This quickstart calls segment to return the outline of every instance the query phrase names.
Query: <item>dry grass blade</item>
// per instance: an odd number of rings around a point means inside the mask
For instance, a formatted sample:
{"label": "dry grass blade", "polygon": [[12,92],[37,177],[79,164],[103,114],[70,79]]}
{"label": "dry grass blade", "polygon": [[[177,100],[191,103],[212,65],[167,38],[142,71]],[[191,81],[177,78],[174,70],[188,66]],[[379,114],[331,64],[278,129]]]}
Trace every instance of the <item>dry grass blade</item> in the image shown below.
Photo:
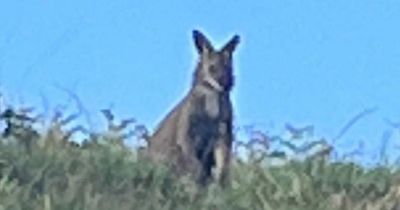
{"label": "dry grass blade", "polygon": [[378,110],[378,108],[376,107],[372,108],[369,108],[362,111],[349,120],[345,125],[340,131],[338,135],[334,138],[332,144],[333,144],[345,134],[356,122],[369,115],[372,114]]}

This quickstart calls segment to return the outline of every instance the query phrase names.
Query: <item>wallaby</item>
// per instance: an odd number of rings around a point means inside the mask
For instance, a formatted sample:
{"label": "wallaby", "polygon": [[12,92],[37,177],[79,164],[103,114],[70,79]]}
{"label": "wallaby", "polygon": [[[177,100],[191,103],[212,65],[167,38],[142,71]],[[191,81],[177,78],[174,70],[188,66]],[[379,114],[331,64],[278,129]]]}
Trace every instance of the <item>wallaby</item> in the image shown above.
{"label": "wallaby", "polygon": [[192,175],[198,183],[203,185],[209,182],[213,176],[212,172],[213,168],[216,181],[222,185],[226,184],[229,174],[230,157],[233,138],[232,123],[233,112],[230,97],[230,92],[233,86],[234,80],[232,62],[232,54],[240,40],[238,35],[233,36],[229,42],[219,50],[215,50],[209,40],[199,30],[193,30],[193,37],[196,49],[199,55],[199,59],[193,77],[192,87],[188,93],[184,98],[166,117],[159,125],[149,140],[148,151],[148,155],[153,161],[167,163],[178,173]]}

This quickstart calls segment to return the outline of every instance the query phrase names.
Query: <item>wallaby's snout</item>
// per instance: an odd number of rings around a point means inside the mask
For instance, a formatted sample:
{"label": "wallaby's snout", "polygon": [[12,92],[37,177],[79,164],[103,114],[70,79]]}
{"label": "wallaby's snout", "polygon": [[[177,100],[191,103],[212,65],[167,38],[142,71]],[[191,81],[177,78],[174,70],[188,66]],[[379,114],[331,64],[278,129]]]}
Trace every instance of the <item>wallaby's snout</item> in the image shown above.
{"label": "wallaby's snout", "polygon": [[193,37],[196,49],[199,55],[199,61],[197,70],[195,73],[195,80],[198,82],[202,82],[220,91],[229,91],[232,87],[234,82],[234,78],[232,66],[232,55],[236,47],[240,43],[240,38],[238,35],[234,35],[220,50],[215,50],[208,38],[204,34],[197,30],[193,30]]}

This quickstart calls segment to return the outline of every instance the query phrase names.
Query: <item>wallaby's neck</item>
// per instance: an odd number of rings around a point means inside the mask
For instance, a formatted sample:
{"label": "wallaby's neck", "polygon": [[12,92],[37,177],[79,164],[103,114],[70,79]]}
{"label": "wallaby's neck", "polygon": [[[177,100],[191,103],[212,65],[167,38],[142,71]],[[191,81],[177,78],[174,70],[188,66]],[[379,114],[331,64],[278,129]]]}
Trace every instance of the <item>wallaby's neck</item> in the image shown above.
{"label": "wallaby's neck", "polygon": [[200,79],[196,77],[196,74],[195,76],[192,83],[192,87],[193,89],[198,88],[203,88],[212,91],[223,93],[228,93],[230,92],[230,88],[225,87],[218,83],[218,81],[217,81],[211,77],[207,77]]}
{"label": "wallaby's neck", "polygon": [[229,94],[231,89],[220,85],[219,83],[211,78],[202,80],[196,80],[196,78],[195,78],[192,84],[192,89],[203,89],[209,92],[210,91],[223,95],[224,94]]}
{"label": "wallaby's neck", "polygon": [[214,95],[223,96],[229,96],[230,92],[231,91],[226,91],[218,89],[217,89],[213,86],[207,82],[199,83],[201,82],[193,84],[193,85],[190,92],[194,92],[202,94],[210,95],[210,94]]}

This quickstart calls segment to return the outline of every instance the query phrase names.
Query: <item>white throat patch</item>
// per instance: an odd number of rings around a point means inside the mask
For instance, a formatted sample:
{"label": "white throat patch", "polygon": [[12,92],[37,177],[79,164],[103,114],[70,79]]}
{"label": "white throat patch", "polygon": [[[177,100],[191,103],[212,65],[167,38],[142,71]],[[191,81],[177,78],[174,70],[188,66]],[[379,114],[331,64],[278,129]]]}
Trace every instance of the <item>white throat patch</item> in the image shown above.
{"label": "white throat patch", "polygon": [[219,92],[222,92],[223,91],[223,87],[214,79],[212,77],[208,76],[205,81],[213,88]]}

